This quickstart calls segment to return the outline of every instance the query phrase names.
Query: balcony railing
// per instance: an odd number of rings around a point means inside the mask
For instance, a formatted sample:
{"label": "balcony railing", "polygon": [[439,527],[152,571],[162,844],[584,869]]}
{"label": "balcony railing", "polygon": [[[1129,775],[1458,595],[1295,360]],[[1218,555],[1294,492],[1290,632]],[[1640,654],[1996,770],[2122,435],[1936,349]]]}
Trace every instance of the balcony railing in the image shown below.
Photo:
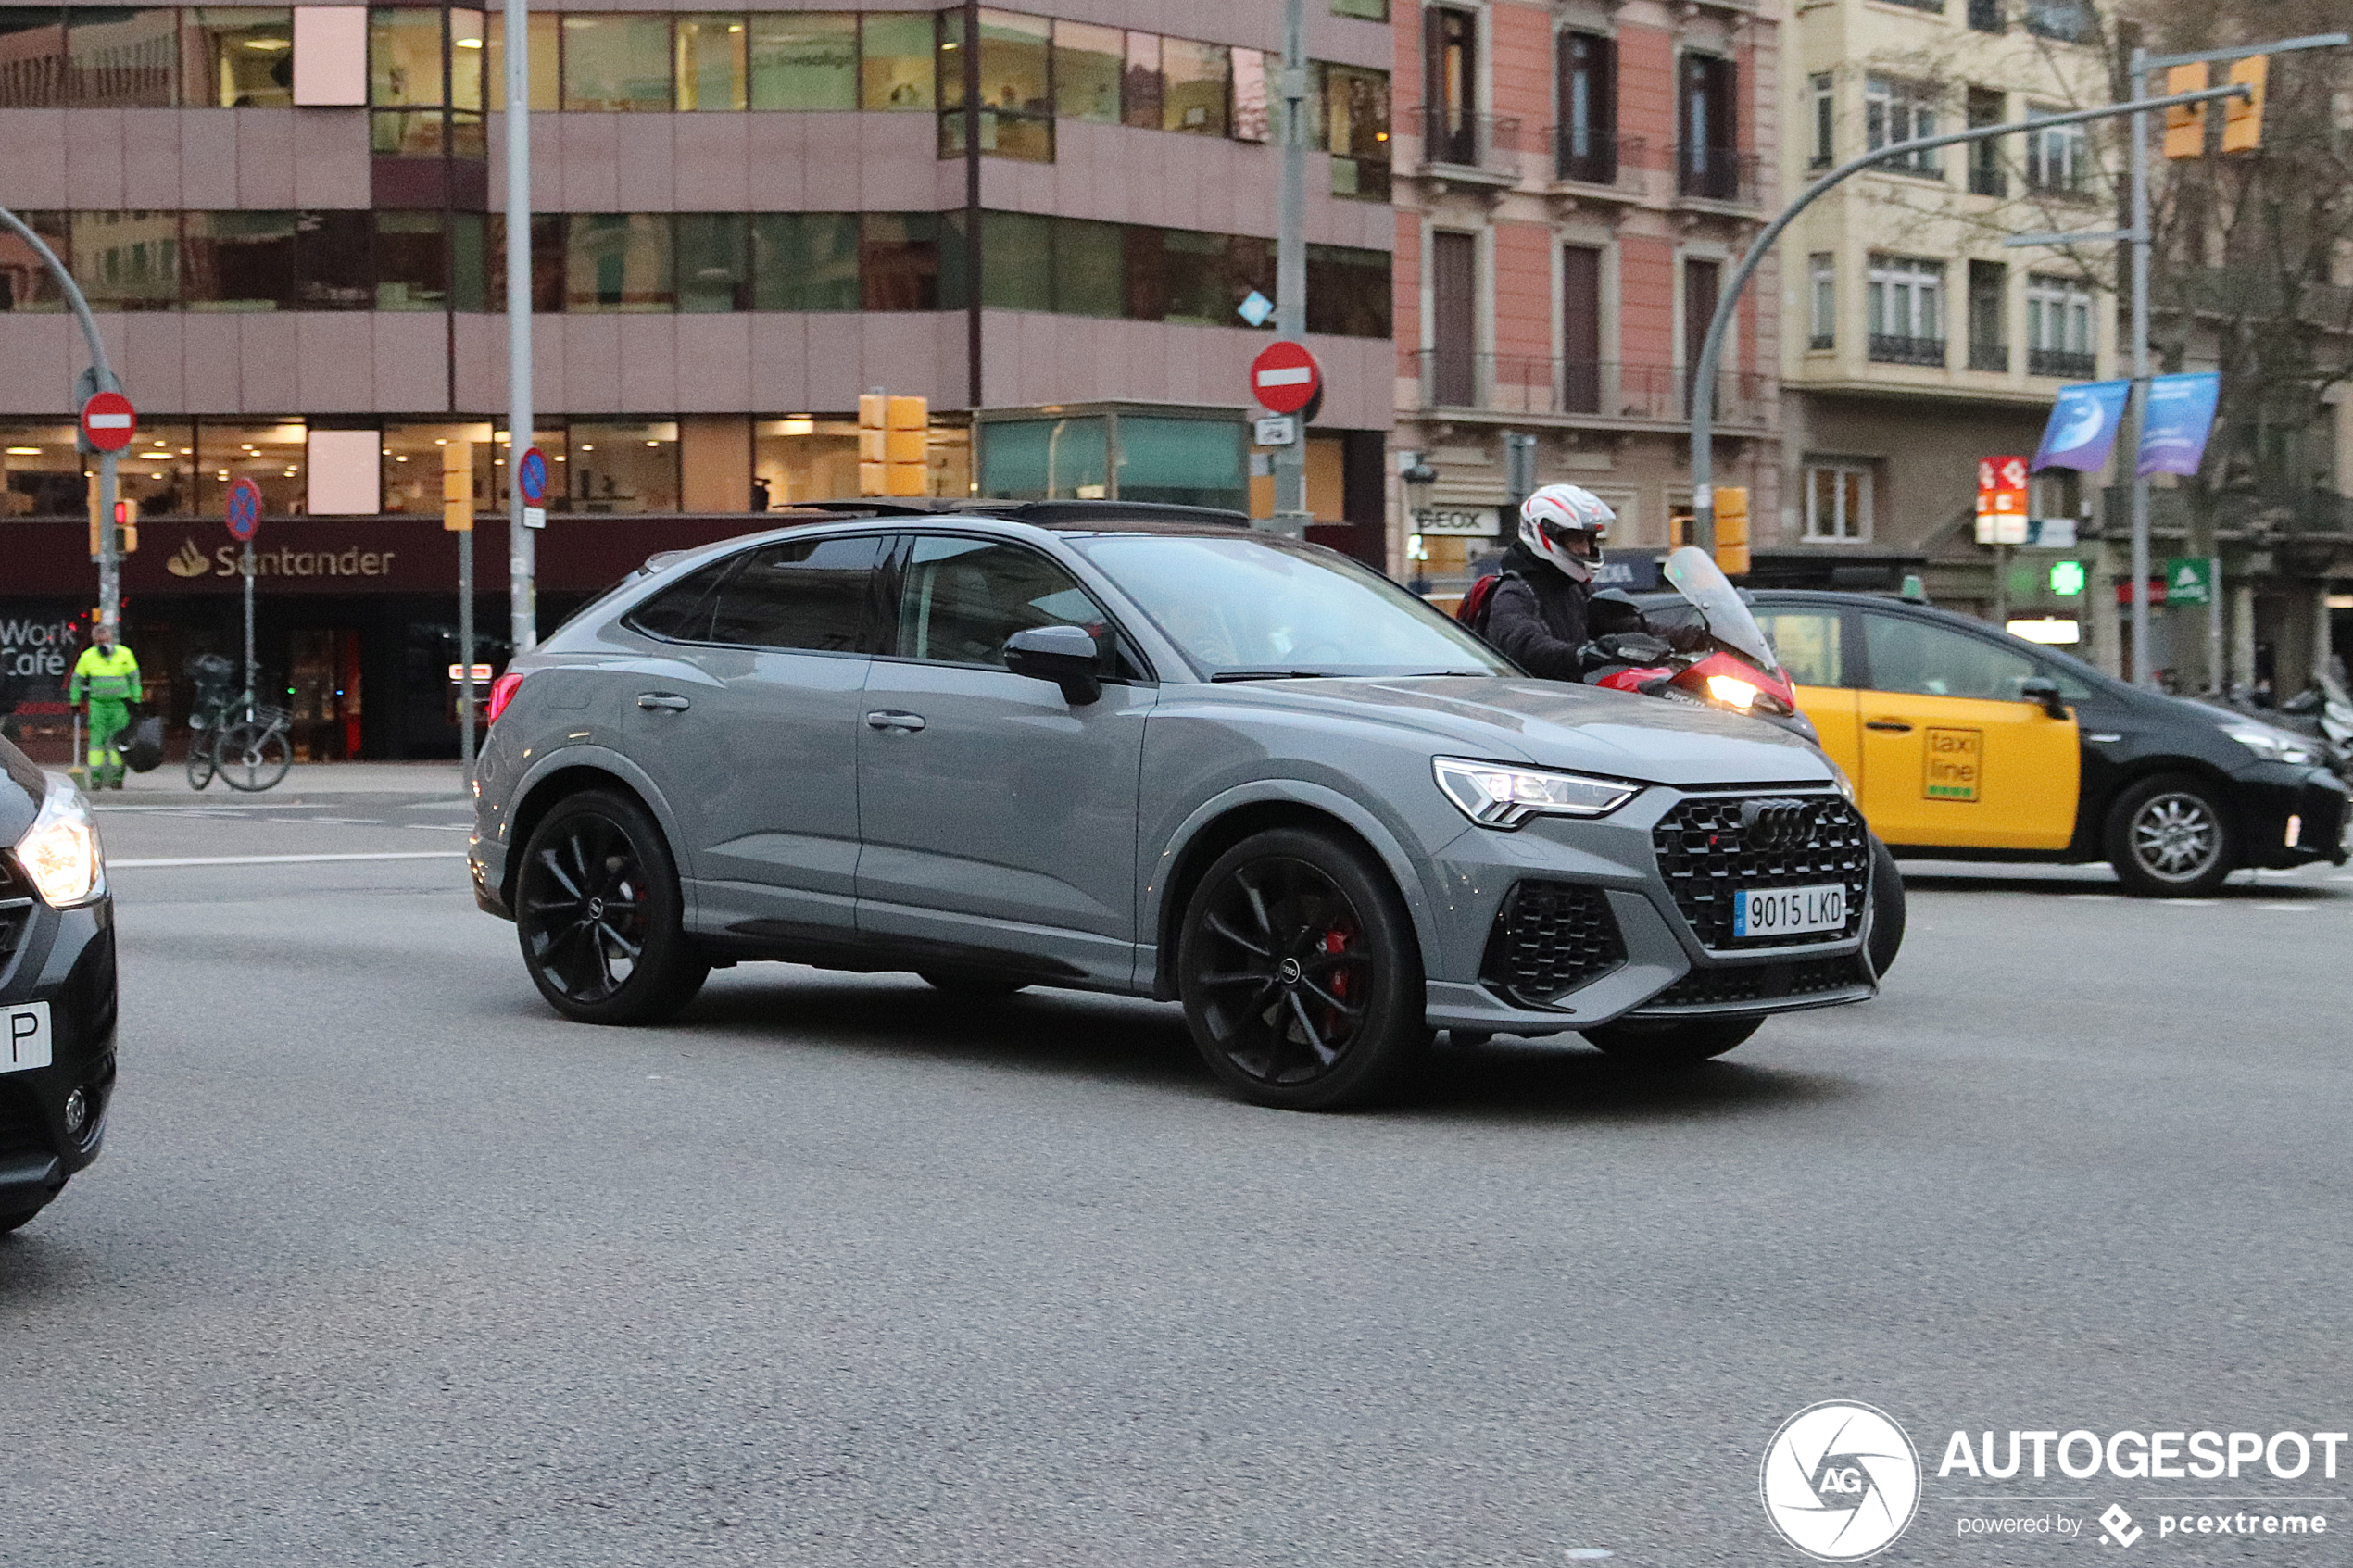
{"label": "balcony railing", "polygon": [[1969,345],[1969,367],[1971,370],[2007,373],[2010,367],[2009,350],[2005,343],[1973,343]]}
{"label": "balcony railing", "polygon": [[1441,109],[1420,104],[1407,108],[1404,119],[1407,129],[1421,139],[1424,165],[1473,169],[1516,177],[1520,169],[1523,121],[1516,117],[1479,115],[1450,115]]}
{"label": "balcony railing", "polygon": [[1999,198],[2007,196],[2007,183],[2005,170],[1996,161],[1971,159],[1969,170],[1969,191],[1973,194]]}
{"label": "balcony railing", "polygon": [[2089,379],[2097,373],[2095,355],[2082,352],[2030,347],[2028,358],[2029,373],[2032,375],[2073,379]]}
{"label": "balcony railing", "polygon": [[[1528,415],[1591,416],[1602,420],[1678,424],[1688,417],[1685,390],[1689,372],[1678,367],[1615,362],[1586,362],[1550,358],[1474,353],[1442,347],[1410,352],[1405,358],[1419,385],[1419,404],[1424,409],[1458,408]],[[1726,425],[1762,425],[1771,378],[1754,372],[1720,371],[1714,413]]]}
{"label": "balcony railing", "polygon": [[1946,340],[1940,338],[1898,336],[1874,333],[1869,338],[1869,358],[1874,362],[1942,368],[1947,364]]}
{"label": "balcony railing", "polygon": [[1641,172],[1647,143],[1642,138],[1620,137],[1614,132],[1583,127],[1559,126],[1553,129],[1556,179],[1560,181],[1639,192],[1642,185]]}
{"label": "balcony railing", "polygon": [[1758,156],[1732,148],[1678,143],[1674,158],[1678,194],[1682,196],[1753,207],[1758,201]]}

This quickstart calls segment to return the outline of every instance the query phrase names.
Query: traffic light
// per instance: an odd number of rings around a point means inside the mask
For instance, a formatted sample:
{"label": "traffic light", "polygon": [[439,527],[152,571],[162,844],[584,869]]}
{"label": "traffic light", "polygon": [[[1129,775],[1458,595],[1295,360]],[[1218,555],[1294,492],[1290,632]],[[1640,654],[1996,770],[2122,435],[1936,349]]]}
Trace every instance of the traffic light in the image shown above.
{"label": "traffic light", "polygon": [[128,499],[116,502],[115,513],[119,554],[126,555],[134,552],[138,547],[137,521],[138,518],[138,503]]}
{"label": "traffic light", "polygon": [[474,526],[474,503],[472,442],[452,440],[443,446],[443,513],[445,531],[471,533]]}
{"label": "traffic light", "polygon": [[2246,99],[2227,99],[2221,146],[2223,153],[2252,150],[2260,146],[2262,117],[2268,71],[2268,57],[2258,54],[2232,63],[2229,79],[2233,84],[2246,84],[2251,92]]}
{"label": "traffic light", "polygon": [[[2203,157],[2206,144],[2206,104],[2173,105],[2166,109],[2164,156],[2170,159],[2192,159]],[[2166,75],[2166,94],[2170,95],[2200,91],[2208,85],[2208,67],[2203,63],[2171,67]]]}
{"label": "traffic light", "polygon": [[1743,486],[1717,486],[1714,491],[1715,528],[1715,558],[1719,568],[1729,576],[1745,575],[1751,568],[1749,492]]}
{"label": "traffic light", "polygon": [[892,396],[877,393],[862,395],[859,401],[860,445],[860,495],[869,496],[922,496],[927,491],[928,403],[924,396]]}

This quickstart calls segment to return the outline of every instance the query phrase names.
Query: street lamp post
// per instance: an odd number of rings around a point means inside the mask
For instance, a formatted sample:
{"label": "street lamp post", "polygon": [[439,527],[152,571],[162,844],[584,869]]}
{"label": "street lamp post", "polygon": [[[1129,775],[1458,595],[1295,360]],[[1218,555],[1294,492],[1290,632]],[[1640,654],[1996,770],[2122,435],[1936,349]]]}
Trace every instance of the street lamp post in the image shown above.
{"label": "street lamp post", "polygon": [[[504,0],[504,72],[506,150],[506,299],[509,332],[509,444],[507,470],[510,535],[510,604],[512,653],[519,655],[535,647],[535,551],[533,533],[525,526],[524,505],[516,477],[521,458],[535,443],[532,370],[533,316],[530,152],[529,11],[524,0]],[[470,674],[472,649],[460,650]]]}

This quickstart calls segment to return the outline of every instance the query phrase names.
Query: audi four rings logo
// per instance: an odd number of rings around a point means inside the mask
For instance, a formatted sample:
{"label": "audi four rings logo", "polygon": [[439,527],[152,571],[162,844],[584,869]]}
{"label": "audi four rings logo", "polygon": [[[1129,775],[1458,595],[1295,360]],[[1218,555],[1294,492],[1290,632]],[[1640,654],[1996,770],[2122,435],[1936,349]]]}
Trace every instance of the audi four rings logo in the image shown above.
{"label": "audi four rings logo", "polygon": [[1784,1423],[1768,1445],[1760,1469],[1760,1493],[1767,1514],[1780,1535],[1801,1552],[1823,1562],[1850,1562],[1872,1556],[1900,1537],[1915,1515],[1920,1492],[1920,1467],[1916,1450],[1900,1426],[1881,1411],[1857,1402],[1826,1401],[1803,1410]]}
{"label": "audi four rings logo", "polygon": [[1806,804],[1793,799],[1757,799],[1742,802],[1740,814],[1744,847],[1768,852],[1795,846],[1804,842],[1811,825]]}

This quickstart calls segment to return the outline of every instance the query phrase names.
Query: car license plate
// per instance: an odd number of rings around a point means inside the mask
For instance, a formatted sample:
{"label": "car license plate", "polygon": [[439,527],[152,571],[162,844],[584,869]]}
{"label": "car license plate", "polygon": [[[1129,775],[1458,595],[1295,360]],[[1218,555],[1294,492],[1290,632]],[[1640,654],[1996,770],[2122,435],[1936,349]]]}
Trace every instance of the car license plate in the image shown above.
{"label": "car license plate", "polygon": [[0,1008],[0,1073],[35,1070],[52,1065],[51,1006],[45,1001]]}
{"label": "car license plate", "polygon": [[1842,884],[1808,887],[1740,890],[1736,893],[1733,929],[1734,938],[1785,936],[1843,930],[1847,919],[1847,892]]}

